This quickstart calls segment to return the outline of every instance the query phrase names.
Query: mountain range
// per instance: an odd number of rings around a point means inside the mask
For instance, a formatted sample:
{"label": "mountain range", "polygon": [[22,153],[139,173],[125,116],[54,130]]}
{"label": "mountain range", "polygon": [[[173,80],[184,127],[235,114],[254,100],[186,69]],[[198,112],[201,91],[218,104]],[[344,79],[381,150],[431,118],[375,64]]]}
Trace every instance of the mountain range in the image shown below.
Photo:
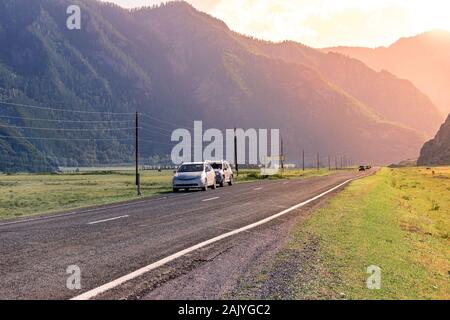
{"label": "mountain range", "polygon": [[433,30],[416,36],[401,39],[388,47],[369,48],[357,47],[339,47],[323,49],[324,52],[336,52],[341,53],[359,60],[363,62],[375,70],[387,70],[392,73],[401,78],[408,79],[431,99],[444,115],[450,114],[450,92],[448,88],[450,85],[450,32],[443,30]]}
{"label": "mountain range", "polygon": [[134,112],[142,112],[142,141],[141,150],[143,158],[171,153],[170,131],[178,127],[191,127],[194,120],[203,120],[203,128],[280,128],[284,140],[287,159],[295,162],[304,148],[312,159],[318,151],[322,155],[345,155],[358,162],[389,163],[416,156],[424,142],[433,136],[444,118],[435,104],[411,82],[386,71],[376,71],[357,59],[336,53],[327,53],[293,42],[273,43],[244,36],[230,30],[225,23],[195,9],[185,2],[172,2],[156,7],[131,10],[93,0],[78,0],[82,14],[82,30],[67,30],[66,25],[66,10],[73,0],[1,0],[0,5],[0,101],[14,104],[0,104],[0,170],[41,170],[58,166],[74,166],[130,162],[133,156],[132,131]]}

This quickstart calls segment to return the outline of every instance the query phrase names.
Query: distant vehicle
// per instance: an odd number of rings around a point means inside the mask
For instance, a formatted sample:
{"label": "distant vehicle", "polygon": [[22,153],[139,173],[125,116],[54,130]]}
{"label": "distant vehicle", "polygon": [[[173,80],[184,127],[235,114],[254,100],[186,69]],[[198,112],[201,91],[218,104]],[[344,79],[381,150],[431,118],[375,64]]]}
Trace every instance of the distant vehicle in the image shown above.
{"label": "distant vehicle", "polygon": [[173,185],[173,192],[177,192],[182,189],[188,190],[191,189],[200,189],[204,191],[207,191],[209,187],[216,190],[216,181],[215,172],[211,166],[208,162],[193,162],[191,163],[186,163],[182,164],[179,168],[174,174],[172,185]]}
{"label": "distant vehicle", "polygon": [[214,161],[210,162],[211,165],[215,172],[216,180],[216,184],[220,186],[220,187],[224,187],[224,186],[227,182],[230,187],[233,183],[234,175],[232,169],[230,165],[227,161],[223,160],[221,161]]}
{"label": "distant vehicle", "polygon": [[366,170],[370,170],[371,168],[371,166],[366,166],[365,168]]}
{"label": "distant vehicle", "polygon": [[365,166],[361,166],[363,165],[359,166],[359,169],[357,170],[361,171],[365,171],[366,170]]}

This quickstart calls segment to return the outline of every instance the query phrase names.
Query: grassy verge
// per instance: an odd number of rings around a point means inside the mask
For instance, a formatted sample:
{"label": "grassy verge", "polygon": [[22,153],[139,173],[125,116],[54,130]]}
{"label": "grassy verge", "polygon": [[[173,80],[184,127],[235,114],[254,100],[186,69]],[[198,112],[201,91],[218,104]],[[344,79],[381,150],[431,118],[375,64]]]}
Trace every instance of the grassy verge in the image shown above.
{"label": "grassy verge", "polygon": [[[49,213],[64,210],[69,210],[94,205],[107,204],[137,198],[134,183],[134,172],[126,171],[122,172],[91,172],[53,175],[49,174],[30,174],[0,175],[0,219],[5,219],[43,213]],[[141,183],[143,195],[147,196],[171,191],[172,171],[142,171]],[[278,175],[267,179],[273,179],[303,177],[331,174],[328,170],[312,170],[286,170],[283,175]],[[265,179],[259,175],[257,170],[242,170],[236,182],[244,182]]]}
{"label": "grassy verge", "polygon": [[[30,174],[0,175],[0,219],[4,219],[77,208],[93,205],[106,204],[136,198],[136,189],[134,185],[134,172],[94,172],[87,173],[52,175],[38,175]],[[171,190],[171,172],[143,171],[141,180],[142,190],[146,196]]]}
{"label": "grassy verge", "polygon": [[319,170],[315,169],[305,169],[305,171],[298,169],[289,169],[285,170],[281,173],[273,175],[266,176],[260,174],[260,170],[255,169],[253,170],[240,170],[239,176],[236,178],[237,182],[246,182],[260,180],[272,180],[283,179],[304,178],[318,176],[325,176],[336,172],[337,171],[332,171],[323,168]]}
{"label": "grassy verge", "polygon": [[[449,245],[450,223],[450,168],[435,168],[428,170],[420,168],[408,169],[383,169],[376,175],[354,182],[330,201],[328,205],[318,210],[293,229],[288,243],[285,248],[278,253],[275,265],[284,265],[297,253],[311,252],[308,257],[300,259],[289,284],[289,297],[296,299],[313,298],[380,299],[449,299],[449,264],[450,258]],[[381,290],[368,290],[366,283],[368,277],[367,268],[372,265],[379,266],[381,270]]]}

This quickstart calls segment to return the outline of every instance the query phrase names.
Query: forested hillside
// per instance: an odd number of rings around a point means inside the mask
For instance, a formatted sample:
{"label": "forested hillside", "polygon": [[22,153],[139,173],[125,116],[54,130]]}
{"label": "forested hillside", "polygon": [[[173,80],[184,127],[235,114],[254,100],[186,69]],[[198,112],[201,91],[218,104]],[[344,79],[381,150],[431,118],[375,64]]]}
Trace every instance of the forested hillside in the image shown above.
{"label": "forested hillside", "polygon": [[296,161],[302,148],[313,154],[347,155],[357,161],[385,163],[416,156],[423,142],[434,132],[441,120],[433,104],[414,86],[391,75],[376,73],[360,62],[340,56],[326,55],[298,44],[270,44],[236,34],[222,22],[196,10],[184,2],[171,3],[159,7],[128,11],[117,6],[90,0],[78,0],[82,10],[82,30],[67,30],[66,25],[66,9],[73,2],[66,0],[2,0],[0,4],[0,101],[11,104],[0,104],[0,142],[9,152],[3,155],[1,161],[14,162],[17,170],[29,170],[25,163],[41,163],[50,170],[54,165],[71,166],[125,163],[133,159],[133,129],[134,112],[142,112],[142,158],[169,154],[171,149],[170,132],[177,127],[191,127],[194,120],[203,120],[205,128],[280,128],[285,141],[285,149],[289,161]]}

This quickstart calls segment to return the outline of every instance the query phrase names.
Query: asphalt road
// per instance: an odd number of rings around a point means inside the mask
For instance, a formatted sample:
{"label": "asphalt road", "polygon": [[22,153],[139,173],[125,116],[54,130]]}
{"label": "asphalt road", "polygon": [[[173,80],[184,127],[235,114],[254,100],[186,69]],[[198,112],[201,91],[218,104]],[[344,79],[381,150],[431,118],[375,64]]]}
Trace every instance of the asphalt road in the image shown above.
{"label": "asphalt road", "polygon": [[[340,172],[329,176],[291,180],[263,181],[252,183],[245,183],[206,192],[182,193],[156,197],[126,204],[108,206],[100,208],[21,221],[0,222],[0,299],[68,299],[102,285],[186,248],[233,230],[250,224],[275,214],[301,202],[309,199],[349,179],[358,177],[362,173],[354,172]],[[66,286],[67,266],[77,265],[81,271],[81,290],[69,290]]]}

